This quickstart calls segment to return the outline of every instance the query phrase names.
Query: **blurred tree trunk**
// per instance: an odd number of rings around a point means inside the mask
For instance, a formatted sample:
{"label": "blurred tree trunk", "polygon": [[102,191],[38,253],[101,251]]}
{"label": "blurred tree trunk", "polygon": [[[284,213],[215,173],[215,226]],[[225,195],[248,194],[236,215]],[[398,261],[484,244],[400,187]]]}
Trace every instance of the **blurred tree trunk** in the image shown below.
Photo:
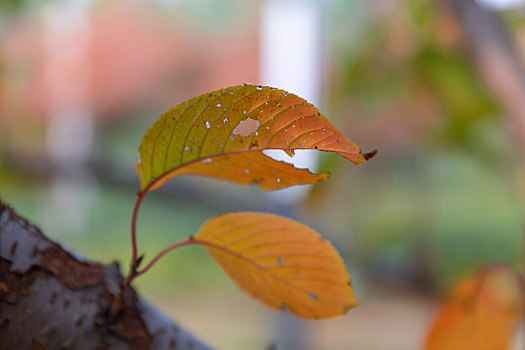
{"label": "blurred tree trunk", "polygon": [[108,311],[123,278],[116,263],[104,265],[79,259],[55,242],[49,239],[37,228],[33,226],[0,201],[0,349],[185,349],[209,349],[208,347],[144,301],[130,288],[125,295],[123,311],[116,317],[111,319]]}
{"label": "blurred tree trunk", "polygon": [[455,15],[463,30],[466,43],[469,48],[475,64],[488,87],[500,102],[509,119],[512,130],[521,149],[521,156],[525,155],[525,76],[522,59],[516,49],[512,36],[507,32],[502,24],[494,14],[484,9],[474,0],[448,0],[449,7]]}

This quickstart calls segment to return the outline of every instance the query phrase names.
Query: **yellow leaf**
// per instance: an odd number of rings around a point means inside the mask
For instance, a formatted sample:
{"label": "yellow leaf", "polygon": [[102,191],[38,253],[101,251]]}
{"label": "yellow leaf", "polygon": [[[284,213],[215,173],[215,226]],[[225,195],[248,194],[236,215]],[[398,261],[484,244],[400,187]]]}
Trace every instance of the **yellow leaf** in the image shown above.
{"label": "yellow leaf", "polygon": [[509,349],[512,342],[513,333],[522,315],[523,309],[523,293],[521,277],[512,269],[500,266],[494,266],[481,269],[473,275],[468,277],[456,285],[443,305],[426,338],[425,349],[454,350],[473,349],[480,350]]}
{"label": "yellow leaf", "polygon": [[268,149],[282,149],[290,155],[297,149],[315,149],[325,151],[333,151],[358,164],[372,157],[376,153],[361,154],[360,148],[349,140],[324,117],[315,106],[300,98],[283,90],[267,87],[244,85],[214,91],[185,101],[164,113],[146,132],[139,146],[136,167],[143,192],[156,189],[169,179],[182,174],[198,174],[245,184],[256,183],[266,190],[272,190],[299,184],[309,184],[325,179],[329,174],[313,174],[305,169],[298,169],[287,163],[274,160],[264,155],[262,151]]}
{"label": "yellow leaf", "polygon": [[341,258],[331,244],[310,228],[296,221],[276,215],[250,212],[224,214],[211,219],[204,224],[198,234],[192,237],[193,242],[204,245],[210,253],[224,270],[241,288],[271,307],[289,311],[300,317],[313,319],[330,318],[344,314],[348,309],[357,305],[350,277]]}

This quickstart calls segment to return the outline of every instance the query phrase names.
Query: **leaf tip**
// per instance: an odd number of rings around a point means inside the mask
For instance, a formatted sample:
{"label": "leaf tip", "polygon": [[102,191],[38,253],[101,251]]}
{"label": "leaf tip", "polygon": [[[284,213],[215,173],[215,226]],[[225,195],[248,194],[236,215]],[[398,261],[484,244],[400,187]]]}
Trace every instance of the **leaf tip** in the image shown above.
{"label": "leaf tip", "polygon": [[319,176],[319,182],[325,180],[331,176],[331,173],[329,172],[323,172],[325,173],[320,173]]}
{"label": "leaf tip", "polygon": [[348,306],[343,307],[343,315],[346,315],[350,310],[358,306],[357,302],[353,303],[355,304],[346,305]]}
{"label": "leaf tip", "polygon": [[367,161],[373,158],[378,152],[378,150],[377,149],[373,149],[372,151],[366,153],[362,153],[362,155]]}

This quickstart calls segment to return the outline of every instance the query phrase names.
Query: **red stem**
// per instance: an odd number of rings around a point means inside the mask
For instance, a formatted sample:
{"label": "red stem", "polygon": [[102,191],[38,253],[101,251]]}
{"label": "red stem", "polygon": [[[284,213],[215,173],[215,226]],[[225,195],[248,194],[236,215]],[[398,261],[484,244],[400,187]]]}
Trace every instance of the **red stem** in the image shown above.
{"label": "red stem", "polygon": [[120,311],[123,305],[124,301],[124,293],[129,286],[131,282],[137,275],[137,268],[139,264],[141,259],[138,258],[138,252],[136,234],[136,223],[139,209],[142,201],[147,191],[147,189],[139,192],[133,210],[131,222],[131,234],[132,252],[132,256],[130,264],[130,269],[127,276],[121,285],[118,293],[112,304],[110,311],[112,317],[116,317]]}
{"label": "red stem", "polygon": [[138,196],[134,206],[132,215],[131,224],[131,237],[132,249],[131,270],[136,264],[138,253],[137,243],[136,236],[136,224],[138,213],[142,200],[147,192],[148,191],[142,191],[138,193]]}
{"label": "red stem", "polygon": [[169,252],[179,247],[186,245],[198,243],[200,243],[196,241],[191,237],[180,241],[176,242],[168,246],[158,253],[143,269],[136,271],[136,276],[138,276],[146,272],[161,258]]}

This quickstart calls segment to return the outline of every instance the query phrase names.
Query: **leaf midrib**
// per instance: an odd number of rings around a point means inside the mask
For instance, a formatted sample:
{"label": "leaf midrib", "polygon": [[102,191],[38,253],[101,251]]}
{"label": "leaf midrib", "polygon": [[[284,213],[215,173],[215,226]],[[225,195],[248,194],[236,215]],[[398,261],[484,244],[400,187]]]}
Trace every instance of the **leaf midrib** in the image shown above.
{"label": "leaf midrib", "polygon": [[[243,260],[284,283],[285,284],[299,291],[307,294],[312,293],[316,294],[311,291],[306,290],[292,283],[291,281],[280,276],[268,268],[259,264],[255,261],[235,251],[221,245],[194,237],[190,238],[194,243],[199,244],[212,248],[217,249]],[[322,299],[331,304],[335,304],[326,299]],[[344,283],[343,286],[347,286]],[[309,280],[308,278],[304,280]],[[286,257],[286,255],[283,256]]]}

